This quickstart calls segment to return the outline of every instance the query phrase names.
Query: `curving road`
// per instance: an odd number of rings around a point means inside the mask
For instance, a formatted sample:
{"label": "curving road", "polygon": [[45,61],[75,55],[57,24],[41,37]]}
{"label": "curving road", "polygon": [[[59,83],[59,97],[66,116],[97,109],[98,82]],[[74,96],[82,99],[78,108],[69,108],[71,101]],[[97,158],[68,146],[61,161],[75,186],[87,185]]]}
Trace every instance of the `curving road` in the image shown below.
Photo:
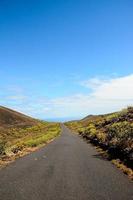
{"label": "curving road", "polygon": [[51,143],[45,147],[37,151],[17,160],[11,164],[7,167],[0,170],[0,200],[133,200],[133,185],[124,174],[117,169],[109,162],[100,158],[94,147],[88,144],[84,141],[78,136],[73,134],[62,124],[62,132],[61,136],[57,138]]}

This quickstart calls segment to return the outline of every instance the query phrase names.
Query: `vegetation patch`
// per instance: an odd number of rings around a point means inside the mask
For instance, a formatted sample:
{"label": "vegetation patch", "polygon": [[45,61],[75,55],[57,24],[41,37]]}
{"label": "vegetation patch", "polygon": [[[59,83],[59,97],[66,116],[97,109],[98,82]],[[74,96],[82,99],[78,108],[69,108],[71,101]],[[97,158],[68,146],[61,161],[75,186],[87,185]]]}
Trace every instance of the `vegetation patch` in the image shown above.
{"label": "vegetation patch", "polygon": [[0,132],[0,165],[2,165],[6,164],[14,159],[32,151],[33,149],[33,151],[38,148],[52,140],[60,134],[61,130],[60,125],[59,123],[39,122],[38,123],[38,124],[34,126],[22,128],[11,128],[1,129]]}
{"label": "vegetation patch", "polygon": [[123,109],[122,111],[105,115],[93,116],[92,115],[85,118],[83,120],[71,122],[67,122],[66,125],[73,130],[78,132],[82,137],[88,140],[95,145],[98,146],[108,153],[108,158],[114,162],[120,160],[120,165],[124,172],[125,173],[131,176],[132,176],[133,168],[133,107],[128,107],[127,109]]}
{"label": "vegetation patch", "polygon": [[125,165],[118,159],[113,159],[112,162],[115,166],[124,172],[124,174],[128,175],[131,179],[132,181],[133,179],[133,170],[130,168],[129,168]]}

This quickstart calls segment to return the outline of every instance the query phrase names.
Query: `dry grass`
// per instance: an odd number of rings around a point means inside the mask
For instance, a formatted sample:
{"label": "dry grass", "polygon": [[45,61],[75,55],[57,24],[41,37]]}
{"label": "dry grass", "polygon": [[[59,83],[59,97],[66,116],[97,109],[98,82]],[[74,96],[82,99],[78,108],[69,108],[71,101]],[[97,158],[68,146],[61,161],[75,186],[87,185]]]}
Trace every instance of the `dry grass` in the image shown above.
{"label": "dry grass", "polygon": [[124,174],[128,175],[131,180],[133,180],[133,170],[130,168],[129,168],[122,163],[119,159],[113,159],[111,162],[118,168],[123,171]]}
{"label": "dry grass", "polygon": [[14,153],[7,155],[2,156],[0,159],[0,169],[8,165],[14,161],[18,158],[20,158],[33,152],[43,147],[47,144],[53,141],[54,139],[54,138],[50,140],[49,140],[45,143],[39,145],[35,147],[25,147],[22,151],[18,151],[18,152],[14,154]]}
{"label": "dry grass", "polygon": [[55,123],[43,122],[29,117],[15,111],[8,109],[9,108],[0,107],[0,166],[5,165],[11,162],[15,159],[33,151],[51,141],[60,134],[61,130],[60,125],[59,123]]}

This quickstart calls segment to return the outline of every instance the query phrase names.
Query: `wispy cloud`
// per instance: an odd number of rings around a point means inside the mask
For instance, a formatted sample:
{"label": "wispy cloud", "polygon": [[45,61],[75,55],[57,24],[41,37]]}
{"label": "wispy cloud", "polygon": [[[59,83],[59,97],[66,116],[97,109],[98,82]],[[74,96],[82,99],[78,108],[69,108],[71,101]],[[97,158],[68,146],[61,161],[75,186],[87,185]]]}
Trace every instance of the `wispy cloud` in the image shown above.
{"label": "wispy cloud", "polygon": [[96,77],[86,80],[80,82],[80,85],[90,89],[94,90],[101,86],[105,83],[108,83],[109,81],[109,79],[99,78]]}
{"label": "wispy cloud", "polygon": [[21,101],[22,101],[26,99],[27,99],[27,97],[23,95],[13,95],[15,96],[10,96],[6,97],[10,100]]}

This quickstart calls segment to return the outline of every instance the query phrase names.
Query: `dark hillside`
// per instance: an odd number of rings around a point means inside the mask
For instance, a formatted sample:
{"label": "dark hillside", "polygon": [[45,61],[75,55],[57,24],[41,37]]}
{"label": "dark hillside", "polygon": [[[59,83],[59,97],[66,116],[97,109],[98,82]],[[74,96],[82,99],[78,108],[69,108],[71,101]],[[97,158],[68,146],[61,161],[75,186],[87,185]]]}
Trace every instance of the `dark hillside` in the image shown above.
{"label": "dark hillside", "polygon": [[5,107],[0,106],[0,127],[8,128],[13,126],[14,127],[27,127],[35,125],[38,123],[38,120],[32,118],[16,111],[10,109]]}

